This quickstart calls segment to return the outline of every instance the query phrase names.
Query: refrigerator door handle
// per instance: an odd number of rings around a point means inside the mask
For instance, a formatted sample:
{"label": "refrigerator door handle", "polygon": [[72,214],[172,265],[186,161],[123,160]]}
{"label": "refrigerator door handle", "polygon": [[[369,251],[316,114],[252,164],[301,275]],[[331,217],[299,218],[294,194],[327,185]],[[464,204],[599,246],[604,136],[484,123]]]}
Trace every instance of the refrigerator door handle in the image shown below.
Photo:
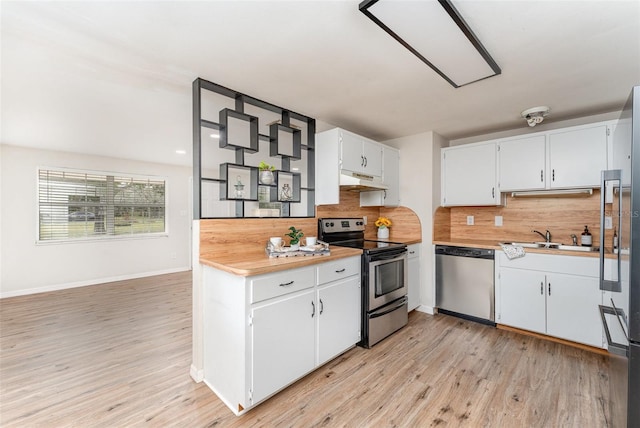
{"label": "refrigerator door handle", "polygon": [[612,340],[609,327],[606,318],[605,314],[614,315],[619,319],[620,313],[622,311],[608,306],[598,305],[607,341],[608,347],[609,352],[617,355],[624,356],[628,357],[628,353],[629,347],[626,345],[614,342]]}
{"label": "refrigerator door handle", "polygon": [[[622,263],[620,245],[617,256],[617,277],[614,281],[606,279],[604,274],[605,266],[605,196],[607,192],[606,186],[609,181],[617,181],[617,185],[619,194],[618,203],[618,225],[622,225],[622,170],[603,170],[601,173],[601,190],[600,219],[600,248],[599,252],[600,258],[600,272],[599,276],[600,282],[600,289],[604,291],[618,292],[622,292],[621,281],[621,267]],[[622,228],[618,227],[618,242],[622,243]],[[615,189],[612,190],[615,195]]]}

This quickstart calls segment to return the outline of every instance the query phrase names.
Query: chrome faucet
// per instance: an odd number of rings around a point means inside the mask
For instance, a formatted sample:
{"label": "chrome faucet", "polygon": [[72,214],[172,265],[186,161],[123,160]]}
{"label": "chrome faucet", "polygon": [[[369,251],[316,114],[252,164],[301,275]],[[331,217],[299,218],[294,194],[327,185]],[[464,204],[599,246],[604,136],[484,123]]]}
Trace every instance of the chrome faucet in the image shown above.
{"label": "chrome faucet", "polygon": [[578,244],[577,240],[577,236],[575,234],[571,234],[570,236],[572,239],[573,246],[577,246]]}
{"label": "chrome faucet", "polygon": [[545,239],[546,242],[551,242],[551,234],[549,230],[546,230],[546,233],[544,234],[536,230],[532,230],[533,233],[537,233],[538,234]]}

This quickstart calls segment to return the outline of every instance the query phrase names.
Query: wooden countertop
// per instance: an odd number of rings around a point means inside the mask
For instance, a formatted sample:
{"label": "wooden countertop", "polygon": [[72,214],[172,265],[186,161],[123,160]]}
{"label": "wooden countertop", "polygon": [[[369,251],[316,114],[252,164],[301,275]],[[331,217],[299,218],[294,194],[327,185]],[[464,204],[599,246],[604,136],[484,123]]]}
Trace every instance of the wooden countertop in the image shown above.
{"label": "wooden countertop", "polygon": [[[501,246],[496,241],[482,240],[463,240],[459,241],[433,241],[433,245],[444,245],[466,247],[487,249],[502,250]],[[564,250],[537,248],[524,248],[525,252],[543,254],[566,255],[573,256],[599,258],[599,252],[588,252]],[[604,256],[607,258],[614,258],[617,256],[609,253]]]}
{"label": "wooden countertop", "polygon": [[229,244],[221,245],[215,250],[200,254],[200,263],[218,269],[240,276],[250,276],[296,268],[363,254],[361,250],[344,247],[330,246],[330,255],[320,256],[305,256],[274,258],[270,258],[266,255],[264,247],[254,244]]}

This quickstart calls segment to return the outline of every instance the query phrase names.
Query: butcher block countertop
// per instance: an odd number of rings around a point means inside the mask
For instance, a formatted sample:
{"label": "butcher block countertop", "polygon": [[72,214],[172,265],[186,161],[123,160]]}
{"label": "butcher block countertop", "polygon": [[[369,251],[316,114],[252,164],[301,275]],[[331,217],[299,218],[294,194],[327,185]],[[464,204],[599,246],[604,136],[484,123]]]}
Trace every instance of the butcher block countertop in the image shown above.
{"label": "butcher block countertop", "polygon": [[[488,249],[501,250],[502,249],[498,242],[486,240],[472,240],[441,241],[433,241],[433,245],[443,245],[464,247]],[[537,253],[542,254],[563,255],[598,258],[599,256],[599,252],[589,252],[553,249],[537,248],[524,248],[525,253]],[[617,256],[608,252],[605,256],[607,258],[614,258]]]}
{"label": "butcher block countertop", "polygon": [[250,276],[274,272],[306,266],[353,256],[358,256],[362,254],[362,250],[344,247],[330,246],[330,255],[304,256],[269,258],[265,251],[264,247],[254,244],[229,244],[219,246],[216,250],[200,253],[200,264],[208,266],[241,276]]}

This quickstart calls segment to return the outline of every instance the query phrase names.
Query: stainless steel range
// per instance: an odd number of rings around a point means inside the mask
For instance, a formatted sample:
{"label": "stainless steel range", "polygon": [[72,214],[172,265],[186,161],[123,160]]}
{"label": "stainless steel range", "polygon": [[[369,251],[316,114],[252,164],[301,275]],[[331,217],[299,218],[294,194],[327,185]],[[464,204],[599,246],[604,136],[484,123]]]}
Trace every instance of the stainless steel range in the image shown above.
{"label": "stainless steel range", "polygon": [[363,218],[321,218],[318,223],[318,239],[333,245],[362,249],[362,340],[358,345],[369,348],[408,323],[408,305],[407,292],[408,288],[407,269],[407,248],[405,244],[392,242],[369,240],[364,239],[365,224]]}

